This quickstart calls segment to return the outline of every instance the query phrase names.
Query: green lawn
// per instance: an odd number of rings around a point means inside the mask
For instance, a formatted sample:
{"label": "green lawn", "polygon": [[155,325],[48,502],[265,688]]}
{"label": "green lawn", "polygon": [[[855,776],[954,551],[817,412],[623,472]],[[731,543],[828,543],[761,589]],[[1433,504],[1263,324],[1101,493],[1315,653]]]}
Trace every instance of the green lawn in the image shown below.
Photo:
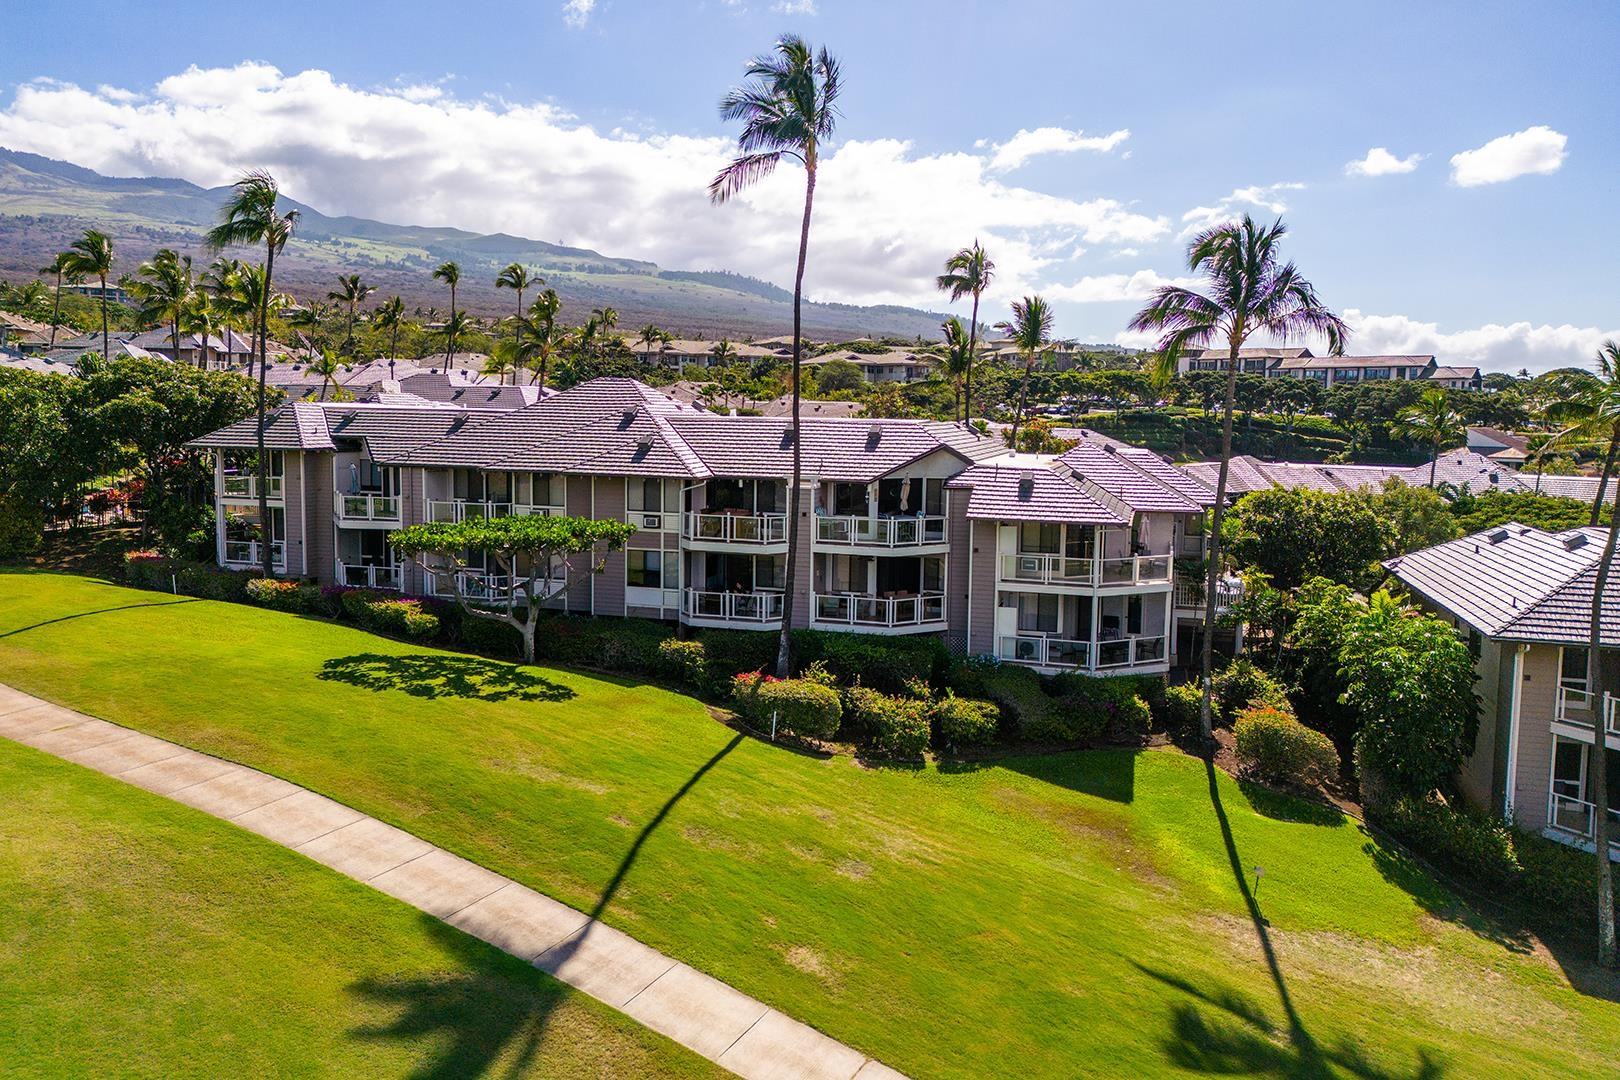
{"label": "green lawn", "polygon": [[[317,620],[122,589],[84,578],[0,574],[0,679],[56,701],[284,776],[409,830],[587,911],[917,1077],[1254,1074],[1281,1076],[1612,1076],[1620,1048],[1616,983],[1589,974],[1582,957],[1501,935],[1347,820],[1255,794],[1175,752],[1090,752],[941,769],[866,768],[847,758],[821,759],[735,736],[694,700],[649,686],[413,648]],[[1265,868],[1254,922],[1233,868]]]}
{"label": "green lawn", "polygon": [[0,789],[7,796],[0,859],[0,1075],[42,1077],[469,1076],[484,1072],[509,1077],[718,1076],[723,1071],[510,956],[258,837],[161,798],[0,738]]}

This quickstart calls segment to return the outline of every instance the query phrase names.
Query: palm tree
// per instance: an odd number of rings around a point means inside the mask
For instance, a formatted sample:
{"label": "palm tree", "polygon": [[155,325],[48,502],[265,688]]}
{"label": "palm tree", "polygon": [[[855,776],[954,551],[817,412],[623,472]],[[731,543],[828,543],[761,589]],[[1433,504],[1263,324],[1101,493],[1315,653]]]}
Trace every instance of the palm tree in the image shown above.
{"label": "palm tree", "polygon": [[48,265],[39,270],[39,274],[54,274],[56,280],[51,321],[49,349],[55,349],[57,331],[60,318],[60,308],[61,294],[64,281],[73,282],[80,280],[80,276],[73,270],[72,252],[59,252]]}
{"label": "palm tree", "polygon": [[307,367],[310,374],[321,376],[323,381],[319,399],[324,402],[327,398],[328,387],[332,388],[335,398],[337,387],[337,375],[341,369],[341,365],[336,355],[329,350],[323,349],[319,356],[310,360]]}
{"label": "palm tree", "polygon": [[528,315],[520,321],[520,338],[516,354],[518,365],[532,371],[531,383],[537,382],[543,392],[550,362],[554,354],[562,347],[564,336],[557,327],[556,320],[560,310],[560,299],[554,289],[546,288],[536,299],[529,309]]}
{"label": "palm tree", "polygon": [[1452,404],[1445,390],[1438,387],[1429,387],[1423,394],[1419,401],[1398,411],[1395,430],[1400,436],[1427,443],[1433,452],[1428,484],[1432,489],[1435,485],[1438,461],[1445,447],[1463,438],[1465,434],[1464,418]]}
{"label": "palm tree", "polygon": [[292,237],[300,212],[295,208],[282,213],[277,206],[279,191],[273,176],[261,170],[245,174],[234,185],[235,195],[221,210],[221,220],[205,237],[210,248],[218,251],[230,246],[264,244],[265,260],[254,275],[246,268],[235,275],[239,292],[257,294],[247,296],[248,302],[256,300],[258,379],[256,406],[256,438],[258,499],[261,525],[266,529],[266,540],[261,547],[261,568],[264,578],[273,577],[271,520],[268,503],[269,460],[265,448],[265,422],[268,315],[270,311],[275,257]]}
{"label": "palm tree", "polygon": [[472,321],[469,315],[464,311],[453,310],[449,318],[445,321],[443,330],[446,342],[445,363],[445,369],[447,373],[452,363],[456,339],[472,329]]}
{"label": "palm tree", "polygon": [[996,323],[996,328],[1005,334],[1024,359],[1024,372],[1021,384],[1018,409],[1015,414],[1010,435],[1010,445],[1016,451],[1018,447],[1018,432],[1026,411],[1028,388],[1035,367],[1039,359],[1051,346],[1050,334],[1053,318],[1051,309],[1041,296],[1035,296],[1012,302],[1012,320]]}
{"label": "palm tree", "polygon": [[1598,376],[1582,381],[1567,399],[1549,404],[1546,413],[1549,418],[1569,425],[1548,442],[1563,443],[1573,438],[1607,443],[1591,513],[1589,525],[1596,526],[1600,522],[1610,480],[1614,475],[1617,458],[1620,454],[1620,342],[1608,340],[1600,346],[1597,356]]}
{"label": "palm tree", "polygon": [[[180,362],[180,316],[195,288],[191,256],[179,256],[173,249],[159,249],[152,260],[141,264],[127,288],[139,303],[139,317],[145,322],[164,322],[169,323],[174,362]],[[206,366],[206,341],[198,365]]]}
{"label": "palm tree", "polygon": [[649,323],[640,330],[637,342],[644,346],[643,353],[643,364],[649,364],[652,346],[665,340],[668,335],[656,325]]}
{"label": "palm tree", "polygon": [[785,156],[798,161],[805,169],[805,195],[795,276],[791,392],[791,431],[793,454],[785,580],[786,603],[778,645],[777,676],[789,675],[793,598],[797,595],[802,471],[801,412],[802,294],[820,146],[832,136],[836,123],[840,75],[838,62],[824,48],[815,53],[801,37],[789,35],[778,40],[773,53],[754,58],[745,69],[748,82],[725,93],[719,107],[722,121],[742,120],[743,129],[738,138],[739,155],[716,175],[708,190],[715,203],[722,203],[774,172]]}
{"label": "palm tree", "polygon": [[432,277],[445,283],[449,286],[450,294],[450,316],[454,316],[456,312],[456,292],[461,274],[459,264],[454,261],[446,261],[437,267],[432,273]]}
{"label": "palm tree", "polygon": [[373,326],[390,334],[390,346],[388,355],[391,360],[397,359],[397,347],[399,335],[406,324],[403,299],[396,295],[381,303],[373,313],[371,320]]}
{"label": "palm tree", "polygon": [[942,325],[945,341],[945,356],[944,373],[952,384],[954,396],[953,419],[958,420],[963,418],[962,403],[965,376],[971,371],[972,353],[969,334],[963,327],[958,317],[953,316],[946,319]]}
{"label": "palm tree", "polygon": [[515,290],[517,299],[515,314],[518,320],[522,319],[524,310],[523,301],[524,294],[527,289],[544,284],[544,278],[536,274],[531,274],[527,267],[515,262],[502,269],[495,279],[496,288],[509,288]]}
{"label": "palm tree", "polygon": [[354,329],[358,305],[375,291],[375,287],[364,284],[359,274],[339,275],[339,288],[328,292],[327,298],[347,305],[348,312],[347,323],[347,330],[344,347],[351,356],[354,351]]}
{"label": "palm tree", "polygon": [[1277,246],[1287,229],[1280,219],[1270,227],[1260,226],[1247,214],[1241,221],[1224,223],[1197,234],[1188,247],[1188,266],[1208,278],[1207,294],[1177,286],[1163,286],[1129,324],[1132,330],[1160,332],[1155,363],[1162,372],[1173,372],[1184,351],[1224,340],[1228,351],[1221,454],[1211,526],[1205,595],[1204,629],[1201,653],[1202,691],[1200,721],[1204,750],[1209,753],[1213,745],[1211,704],[1214,632],[1217,618],[1216,597],[1220,574],[1221,530],[1226,504],[1240,348],[1255,333],[1285,343],[1307,335],[1323,335],[1331,354],[1341,355],[1349,331],[1344,322],[1321,303],[1312,284],[1290,263],[1279,264]]}
{"label": "palm tree", "polygon": [[[1599,930],[1598,963],[1605,968],[1614,966],[1616,958],[1613,873],[1610,856],[1608,809],[1608,756],[1595,748],[1589,756],[1588,783],[1592,803],[1595,851],[1598,862],[1598,885],[1597,892]],[[1593,597],[1591,602],[1587,656],[1587,685],[1591,693],[1597,730],[1604,731],[1603,710],[1609,695],[1620,697],[1620,688],[1609,681],[1610,667],[1602,662],[1604,604],[1614,564],[1617,540],[1620,536],[1620,497],[1610,511],[1608,533],[1603,552],[1595,572]],[[1603,349],[1610,350],[1615,343],[1606,341]],[[1620,420],[1616,420],[1616,430],[1620,432]]]}
{"label": "palm tree", "polygon": [[964,386],[964,418],[972,420],[971,394],[972,365],[976,355],[978,316],[980,297],[994,278],[995,265],[976,239],[971,247],[961,249],[945,262],[946,272],[936,278],[936,284],[939,289],[949,292],[951,300],[955,302],[966,296],[971,296],[972,304],[967,349],[967,364]]}
{"label": "palm tree", "polygon": [[199,284],[199,290],[210,298],[213,323],[220,332],[230,353],[230,339],[235,327],[256,318],[256,311],[248,311],[242,302],[238,288],[238,280],[244,265],[237,259],[221,257],[216,259],[202,275]]}
{"label": "palm tree", "polygon": [[197,335],[202,343],[200,365],[206,368],[209,343],[218,325],[216,306],[209,293],[200,288],[195,288],[178,314],[178,329],[184,333]]}
{"label": "palm tree", "polygon": [[617,325],[618,313],[615,308],[609,306],[593,309],[586,325],[587,332],[585,336],[591,350],[600,354],[606,354],[612,336],[609,332]]}
{"label": "palm tree", "polygon": [[67,258],[65,272],[83,277],[97,277],[100,284],[100,303],[103,333],[103,359],[110,359],[110,338],[108,322],[108,306],[107,283],[114,261],[114,252],[112,240],[107,234],[95,229],[87,229],[81,238],[72,243],[68,252],[64,253]]}
{"label": "palm tree", "polygon": [[495,374],[499,385],[504,385],[506,374],[511,371],[514,375],[514,386],[516,382],[516,371],[519,366],[518,357],[519,341],[503,339],[495,344],[490,355],[486,358],[481,370],[484,375]]}
{"label": "palm tree", "polygon": [[711,366],[725,366],[736,360],[738,354],[736,349],[726,338],[722,338],[710,348]]}

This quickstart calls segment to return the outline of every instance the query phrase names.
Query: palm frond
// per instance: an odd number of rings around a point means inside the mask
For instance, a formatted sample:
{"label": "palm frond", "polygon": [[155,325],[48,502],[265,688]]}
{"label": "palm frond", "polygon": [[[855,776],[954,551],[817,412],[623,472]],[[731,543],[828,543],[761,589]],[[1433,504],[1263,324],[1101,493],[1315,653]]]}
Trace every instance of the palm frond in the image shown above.
{"label": "palm frond", "polygon": [[753,184],[774,172],[782,157],[782,152],[772,152],[745,154],[730,163],[717,174],[707,189],[712,202],[723,203]]}

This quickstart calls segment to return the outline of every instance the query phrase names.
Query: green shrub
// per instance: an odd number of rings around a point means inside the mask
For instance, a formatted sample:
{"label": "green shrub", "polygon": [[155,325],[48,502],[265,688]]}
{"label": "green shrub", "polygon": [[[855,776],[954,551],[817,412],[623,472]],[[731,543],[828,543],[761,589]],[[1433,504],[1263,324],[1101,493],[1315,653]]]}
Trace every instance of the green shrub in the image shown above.
{"label": "green shrub", "polygon": [[252,571],[235,571],[222,569],[206,564],[176,561],[175,582],[179,592],[191,596],[228,602],[243,603],[247,600],[246,583],[254,578]]}
{"label": "green shrub", "polygon": [[908,680],[930,681],[948,668],[949,656],[942,639],[936,636],[914,636],[888,637],[877,635],[823,631],[801,630],[793,633],[794,656],[800,665],[821,661],[842,684],[860,683],[887,693],[903,693]]}
{"label": "green shrub", "polygon": [[1176,737],[1199,733],[1201,725],[1202,690],[1196,682],[1168,687],[1164,692],[1160,720],[1161,725],[1166,732]]}
{"label": "green shrub", "polygon": [[1522,870],[1514,889],[1528,910],[1584,922],[1591,917],[1597,892],[1597,870],[1593,854],[1530,832],[1514,831],[1514,847]]}
{"label": "green shrub", "polygon": [[152,589],[162,588],[167,591],[169,584],[168,560],[152,549],[127,552],[124,558],[124,580],[133,587]]}
{"label": "green shrub", "polygon": [[848,716],[852,725],[869,736],[872,748],[882,754],[911,759],[921,758],[929,745],[931,705],[928,701],[903,696],[889,695],[863,686],[856,686],[847,690]]}
{"label": "green shrub", "polygon": [[423,610],[420,600],[381,599],[370,601],[367,626],[375,631],[416,641],[430,640],[438,634],[440,627],[438,616]]}
{"label": "green shrub", "polygon": [[1140,694],[1132,693],[1127,696],[1122,696],[1114,702],[1109,720],[1109,735],[1116,741],[1138,741],[1147,737],[1151,729],[1152,711],[1147,701]]}
{"label": "green shrub", "polygon": [[[1011,727],[1027,732],[1031,725],[1040,726],[1052,703],[1042,689],[1039,676],[1031,669],[1014,665],[1000,665],[995,667],[985,667],[976,673],[977,696],[982,696],[995,704]],[[969,693],[959,685],[957,689],[964,693]]]}
{"label": "green shrub", "polygon": [[776,715],[777,728],[801,737],[829,740],[837,733],[842,717],[842,704],[838,692],[829,687],[799,679],[761,681],[753,692],[752,708],[754,715],[761,724]]}
{"label": "green shrub", "polygon": [[1138,739],[1147,733],[1151,718],[1147,704],[1137,692],[1138,681],[1130,678],[1096,677],[1073,673],[1065,673],[1051,679],[1050,684],[1058,699],[1048,710],[1038,737],[1060,741],[1097,741],[1106,734],[1117,740]]}
{"label": "green shrub", "polygon": [[319,588],[310,584],[287,580],[256,578],[246,582],[244,589],[247,599],[260,606],[283,612],[308,613],[319,611],[323,605]]}
{"label": "green shrub", "polygon": [[521,659],[523,655],[523,644],[521,632],[510,624],[476,616],[462,618],[459,635],[460,641],[467,649],[487,656],[514,659]]}
{"label": "green shrub", "polygon": [[39,548],[43,539],[44,515],[39,506],[17,497],[0,498],[0,562],[14,561],[31,554]]}
{"label": "green shrub", "polygon": [[800,673],[799,677],[803,680],[836,689],[838,685],[837,679],[827,666],[824,661],[818,660],[806,666]]}
{"label": "green shrub", "polygon": [[964,745],[982,745],[993,741],[998,731],[999,711],[996,705],[988,701],[958,697],[948,689],[945,695],[932,703],[931,711],[936,737],[941,744],[949,746]]}
{"label": "green shrub", "polygon": [[1241,711],[1253,707],[1273,709],[1292,715],[1293,711],[1288,699],[1285,686],[1249,660],[1240,657],[1213,676],[1214,700],[1219,703],[1220,718],[1235,718]]}
{"label": "green shrub", "polygon": [[1338,755],[1330,740],[1324,735],[1301,724],[1290,714],[1274,708],[1254,707],[1240,712],[1234,725],[1237,756],[1244,767],[1264,782],[1276,783],[1334,775],[1339,765]]}
{"label": "green shrub", "polygon": [[1523,868],[1519,859],[1512,829],[1502,821],[1474,812],[1458,809],[1437,800],[1403,796],[1393,800],[1377,812],[1376,821],[1392,834],[1432,861],[1495,888],[1513,888],[1520,877]]}
{"label": "green shrub", "polygon": [[951,660],[942,679],[944,686],[965,697],[984,698],[987,694],[987,680],[1003,666],[1001,661],[993,656],[979,655]]}
{"label": "green shrub", "polygon": [[701,641],[686,640],[670,637],[661,641],[658,646],[658,665],[660,673],[672,678],[689,687],[701,687],[706,683],[708,668],[706,649]]}
{"label": "green shrub", "polygon": [[722,684],[736,674],[748,672],[775,670],[780,636],[775,632],[716,629],[701,629],[696,639],[703,644],[709,663],[711,678]]}
{"label": "green shrub", "polygon": [[560,614],[546,617],[539,626],[536,636],[537,657],[568,665],[634,674],[655,674],[659,669],[661,644],[674,634],[665,624],[644,619]]}

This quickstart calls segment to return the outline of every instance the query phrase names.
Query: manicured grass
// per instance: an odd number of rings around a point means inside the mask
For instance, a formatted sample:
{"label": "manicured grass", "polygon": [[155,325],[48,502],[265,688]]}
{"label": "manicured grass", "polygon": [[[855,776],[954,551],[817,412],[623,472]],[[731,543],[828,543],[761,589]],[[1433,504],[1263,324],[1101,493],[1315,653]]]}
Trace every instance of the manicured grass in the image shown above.
{"label": "manicured grass", "polygon": [[7,796],[0,857],[0,1075],[36,1077],[472,1076],[482,1073],[512,1077],[719,1076],[724,1071],[530,967],[458,931],[256,836],[177,804],[0,738],[0,790]]}
{"label": "manicured grass", "polygon": [[[1588,974],[1578,951],[1555,956],[1497,931],[1345,819],[1255,794],[1174,752],[1092,752],[941,769],[866,768],[847,758],[819,759],[734,735],[695,701],[659,688],[414,648],[313,619],[126,590],[80,578],[0,574],[0,678],[47,698],[288,777],[578,906],[915,1076],[1195,1075],[1214,1071],[1286,1076],[1609,1076],[1620,1053],[1616,984]],[[1253,922],[1233,868],[1265,868],[1257,904],[1268,925]]]}

